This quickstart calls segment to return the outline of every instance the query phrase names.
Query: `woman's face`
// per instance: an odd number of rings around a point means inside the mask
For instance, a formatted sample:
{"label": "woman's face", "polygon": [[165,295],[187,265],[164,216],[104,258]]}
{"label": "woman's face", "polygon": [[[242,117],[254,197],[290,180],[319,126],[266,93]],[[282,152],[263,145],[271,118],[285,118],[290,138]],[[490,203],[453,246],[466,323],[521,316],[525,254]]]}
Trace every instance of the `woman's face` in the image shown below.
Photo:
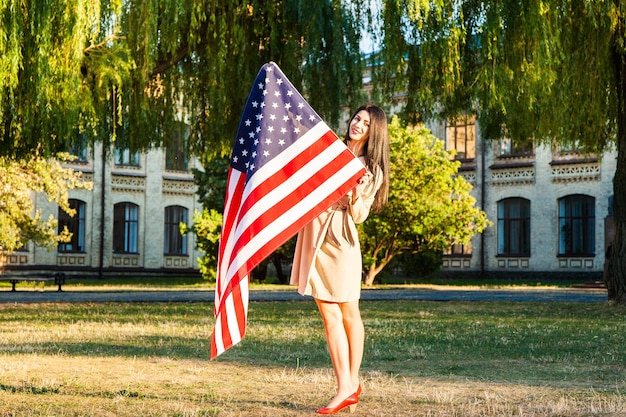
{"label": "woman's face", "polygon": [[349,127],[349,136],[350,140],[357,141],[367,141],[369,137],[370,119],[369,111],[364,110],[360,110],[354,117],[351,121]]}

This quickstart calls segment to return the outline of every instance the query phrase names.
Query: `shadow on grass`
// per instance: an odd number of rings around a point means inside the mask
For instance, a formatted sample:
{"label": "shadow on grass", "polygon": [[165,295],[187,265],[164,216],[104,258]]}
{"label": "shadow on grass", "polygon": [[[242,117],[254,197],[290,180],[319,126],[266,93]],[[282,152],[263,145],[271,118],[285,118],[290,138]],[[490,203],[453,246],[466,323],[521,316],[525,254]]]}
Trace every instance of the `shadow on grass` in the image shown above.
{"label": "shadow on grass", "polygon": [[[110,341],[80,341],[76,342],[66,341],[36,343],[38,344],[6,345],[0,343],[0,354],[7,355],[27,355],[31,354],[42,355],[105,357],[140,358],[164,358],[176,360],[210,360],[210,334],[205,338],[168,337],[150,336],[139,336],[128,342]],[[250,337],[223,354],[217,361],[228,363],[234,362],[259,366],[297,368],[301,366],[326,367],[330,366],[324,340],[320,339],[316,345],[272,342],[270,345]]]}
{"label": "shadow on grass", "polygon": [[39,387],[29,384],[23,384],[18,386],[14,385],[0,384],[0,391],[11,393],[22,393],[40,395],[54,394],[58,394],[60,391],[58,387]]}
{"label": "shadow on grass", "polygon": [[154,336],[143,336],[127,343],[103,342],[47,342],[34,345],[28,345],[4,347],[0,344],[0,353],[21,354],[56,355],[102,357],[124,357],[128,358],[139,357],[159,357],[175,359],[209,359],[210,340],[201,340],[176,337],[165,338]]}

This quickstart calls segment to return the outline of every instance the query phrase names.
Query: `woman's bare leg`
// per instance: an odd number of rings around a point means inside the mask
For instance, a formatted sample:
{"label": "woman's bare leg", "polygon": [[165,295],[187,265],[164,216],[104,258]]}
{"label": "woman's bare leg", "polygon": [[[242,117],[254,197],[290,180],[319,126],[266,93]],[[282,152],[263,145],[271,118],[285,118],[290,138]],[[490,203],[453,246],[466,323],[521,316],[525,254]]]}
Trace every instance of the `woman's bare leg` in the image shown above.
{"label": "woman's bare leg", "polygon": [[336,378],[338,387],[336,396],[330,402],[327,407],[331,408],[337,405],[355,392],[352,382],[351,369],[350,346],[346,330],[344,326],[344,320],[340,304],[336,303],[326,302],[315,299],[323,321],[328,348]]}
{"label": "woman's bare leg", "polygon": [[343,323],[348,340],[349,348],[350,372],[353,391],[356,391],[359,385],[359,372],[363,357],[364,349],[365,334],[364,327],[359,308],[359,300],[352,302],[338,304],[342,310]]}

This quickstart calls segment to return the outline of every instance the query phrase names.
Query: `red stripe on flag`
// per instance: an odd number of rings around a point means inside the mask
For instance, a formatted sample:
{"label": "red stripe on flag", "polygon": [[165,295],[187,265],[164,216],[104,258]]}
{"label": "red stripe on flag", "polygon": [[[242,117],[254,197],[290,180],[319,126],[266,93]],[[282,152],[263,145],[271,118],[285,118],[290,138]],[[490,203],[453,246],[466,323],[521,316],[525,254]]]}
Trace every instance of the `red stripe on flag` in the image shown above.
{"label": "red stripe on flag", "polygon": [[216,343],[218,337],[216,335],[217,329],[215,326],[214,328],[211,339],[210,358],[211,359],[213,359],[217,357],[221,352],[220,350],[219,353],[216,345],[217,341]]}
{"label": "red stripe on flag", "polygon": [[[231,238],[231,235],[236,225],[235,221],[241,202],[242,195],[245,185],[246,177],[243,173],[230,169],[228,172],[226,201],[222,227],[219,246],[218,259],[224,259],[224,250]],[[218,263],[218,267],[216,280],[218,290],[222,284],[223,275],[220,270],[220,263]],[[217,316],[217,306],[220,304],[219,299],[225,295],[216,290],[216,306],[215,312]],[[230,191],[232,187],[232,193]]]}
{"label": "red stripe on flag", "polygon": [[[299,213],[300,217],[293,222],[285,225],[281,231],[276,234],[274,238],[270,240],[249,256],[233,275],[228,284],[224,289],[224,294],[227,294],[238,285],[241,279],[247,276],[249,272],[274,251],[278,247],[284,243],[314,218],[337,201],[350,190],[363,174],[364,169],[351,177],[339,188],[305,212]],[[290,194],[286,196],[272,207],[267,208],[265,212],[246,228],[239,237],[231,253],[235,256],[246,247],[252,238],[268,226],[285,211],[285,207],[290,207],[293,201],[298,201],[304,196],[315,190],[326,177],[316,175],[308,181],[303,183]],[[328,168],[328,172],[334,172],[333,169],[338,169],[345,165],[345,155],[340,155],[329,163],[324,169]],[[229,265],[234,261],[230,258]]]}

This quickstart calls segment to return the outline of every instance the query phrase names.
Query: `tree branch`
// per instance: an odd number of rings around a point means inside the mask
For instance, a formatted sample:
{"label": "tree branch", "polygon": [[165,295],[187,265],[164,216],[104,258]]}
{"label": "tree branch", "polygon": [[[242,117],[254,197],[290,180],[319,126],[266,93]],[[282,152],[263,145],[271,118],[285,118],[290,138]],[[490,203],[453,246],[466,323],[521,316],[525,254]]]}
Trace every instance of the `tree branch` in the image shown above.
{"label": "tree branch", "polygon": [[105,46],[108,43],[117,40],[122,40],[126,38],[125,36],[111,35],[112,36],[107,36],[103,41],[97,44],[93,44],[84,49],[83,52],[85,55],[90,53]]}
{"label": "tree branch", "polygon": [[[150,75],[153,77],[166,71],[188,56],[189,56],[192,50],[188,42],[183,43],[172,56],[166,57],[162,60],[157,62]],[[196,46],[196,49],[200,49],[208,44],[208,39],[207,35],[208,27],[208,21],[204,20],[202,24],[198,29],[198,37],[200,40]]]}
{"label": "tree branch", "polygon": [[188,56],[190,49],[188,44],[184,44],[179,48],[175,54],[168,58],[156,63],[156,65],[151,72],[150,76],[153,77],[164,72],[170,68],[175,65],[187,56]]}

